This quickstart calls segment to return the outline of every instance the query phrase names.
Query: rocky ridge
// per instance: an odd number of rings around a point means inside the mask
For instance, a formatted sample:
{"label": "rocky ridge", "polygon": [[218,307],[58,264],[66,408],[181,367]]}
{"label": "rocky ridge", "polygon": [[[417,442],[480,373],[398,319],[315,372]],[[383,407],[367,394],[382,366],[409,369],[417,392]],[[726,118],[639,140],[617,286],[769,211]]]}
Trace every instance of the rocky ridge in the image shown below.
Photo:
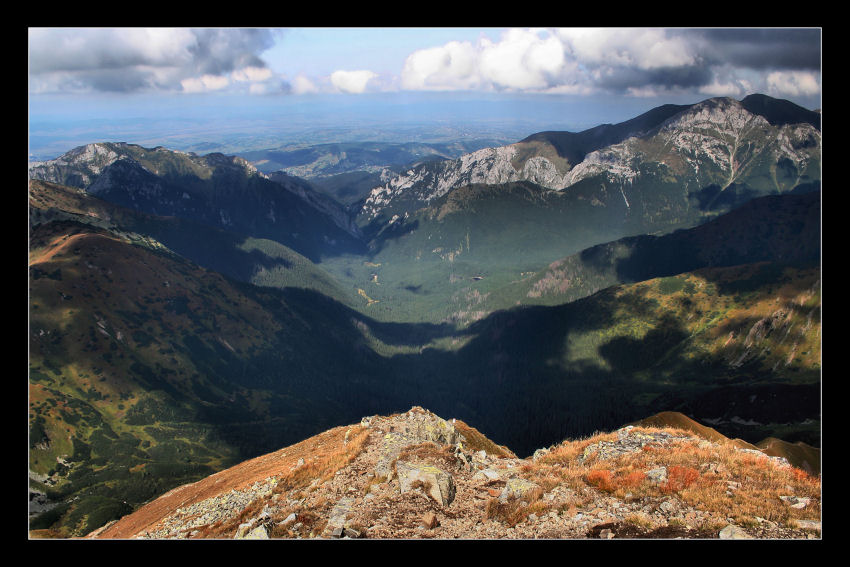
{"label": "rocky ridge", "polygon": [[494,444],[463,422],[443,419],[417,406],[402,414],[364,418],[360,424],[337,428],[301,443],[174,490],[129,515],[88,535],[92,538],[180,539],[185,538],[255,539],[283,538],[356,539],[579,539],[593,538],[816,539],[820,537],[820,482],[779,459],[699,437],[688,431],[629,426],[612,433],[541,449],[528,459],[519,458],[507,449]]}
{"label": "rocky ridge", "polygon": [[651,171],[682,180],[693,180],[701,185],[719,184],[724,190],[750,170],[787,161],[802,176],[812,162],[809,149],[820,146],[821,132],[809,123],[772,125],[765,117],[749,111],[742,102],[729,98],[712,98],[685,108],[654,127],[625,134],[620,141],[588,152],[576,164],[560,158],[549,143],[538,142],[532,149],[527,142],[480,150],[450,161],[416,166],[373,189],[363,204],[360,215],[370,221],[382,214],[403,214],[425,206],[454,189],[475,183],[494,184],[529,181],[551,190],[562,191],[588,178],[602,176],[610,182],[629,184]]}

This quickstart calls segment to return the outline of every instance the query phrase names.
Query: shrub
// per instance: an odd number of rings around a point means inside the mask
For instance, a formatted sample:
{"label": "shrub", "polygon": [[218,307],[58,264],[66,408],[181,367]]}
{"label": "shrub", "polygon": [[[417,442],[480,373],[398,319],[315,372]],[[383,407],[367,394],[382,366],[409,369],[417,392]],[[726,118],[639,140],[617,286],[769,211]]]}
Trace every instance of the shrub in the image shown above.
{"label": "shrub", "polygon": [[616,488],[613,480],[613,476],[611,470],[593,470],[587,474],[585,479],[588,484],[603,492],[613,492]]}
{"label": "shrub", "polygon": [[699,478],[699,472],[695,469],[689,467],[677,466],[671,466],[668,470],[667,479],[666,483],[661,488],[662,492],[672,493],[681,491],[690,486]]}

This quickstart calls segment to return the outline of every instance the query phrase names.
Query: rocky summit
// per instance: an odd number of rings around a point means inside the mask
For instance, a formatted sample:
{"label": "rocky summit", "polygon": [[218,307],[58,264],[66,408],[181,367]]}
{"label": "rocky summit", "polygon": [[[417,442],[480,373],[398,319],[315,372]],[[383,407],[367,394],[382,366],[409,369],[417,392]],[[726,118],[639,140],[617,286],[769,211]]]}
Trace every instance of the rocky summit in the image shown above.
{"label": "rocky summit", "polygon": [[820,480],[786,461],[714,436],[711,440],[691,430],[636,425],[540,449],[528,458],[521,458],[460,420],[446,420],[418,406],[404,413],[363,418],[360,423],[336,428],[173,490],[124,517],[89,534],[87,538],[150,539],[610,539],[641,538],[684,539],[820,539]]}

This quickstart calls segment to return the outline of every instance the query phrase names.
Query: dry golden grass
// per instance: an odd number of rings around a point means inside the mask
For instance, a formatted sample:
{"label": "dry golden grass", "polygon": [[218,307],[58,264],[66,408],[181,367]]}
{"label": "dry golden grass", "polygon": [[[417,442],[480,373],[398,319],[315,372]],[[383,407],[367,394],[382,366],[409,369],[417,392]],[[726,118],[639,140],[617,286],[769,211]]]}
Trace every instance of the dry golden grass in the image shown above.
{"label": "dry golden grass", "polygon": [[485,509],[485,518],[492,519],[500,521],[512,527],[526,520],[529,515],[533,513],[539,515],[543,514],[551,509],[550,505],[540,500],[544,492],[542,488],[536,488],[525,493],[522,498],[510,498],[506,501],[502,502],[497,498],[492,498],[488,499]]}
{"label": "dry golden grass", "polygon": [[456,420],[454,424],[455,428],[466,438],[465,449],[473,451],[478,451],[483,450],[489,455],[501,458],[516,458],[516,455],[506,447],[495,443],[482,434],[480,431],[460,420]]}
{"label": "dry golden grass", "polygon": [[[820,479],[794,467],[777,466],[766,457],[739,450],[733,441],[705,444],[696,438],[673,442],[665,446],[646,446],[640,451],[604,460],[590,454],[582,464],[579,459],[589,445],[603,441],[616,441],[616,433],[602,433],[587,438],[564,442],[536,461],[523,468],[529,479],[540,484],[560,483],[580,492],[588,487],[620,499],[649,498],[660,500],[675,496],[686,505],[746,524],[756,523],[758,518],[787,524],[796,519],[818,519],[820,514]],[[658,485],[648,480],[645,471],[662,466],[667,467],[667,480]],[[791,496],[811,498],[810,504],[801,510],[792,508],[779,496]],[[663,431],[675,436],[688,435],[687,431],[671,428],[639,428],[634,431],[646,433]],[[496,509],[498,515],[513,518],[513,511]]]}
{"label": "dry golden grass", "polygon": [[435,466],[452,467],[457,464],[458,459],[455,455],[452,447],[441,445],[431,442],[424,442],[419,444],[407,447],[399,453],[397,460],[404,461],[425,461],[434,464]]}
{"label": "dry golden grass", "polygon": [[333,477],[334,473],[352,462],[362,451],[369,437],[369,429],[357,425],[349,429],[346,435],[346,439],[338,439],[327,445],[323,445],[321,451],[306,451],[304,464],[278,477],[278,483],[274,489],[273,493],[280,493],[295,489],[304,488],[315,482],[322,483]]}

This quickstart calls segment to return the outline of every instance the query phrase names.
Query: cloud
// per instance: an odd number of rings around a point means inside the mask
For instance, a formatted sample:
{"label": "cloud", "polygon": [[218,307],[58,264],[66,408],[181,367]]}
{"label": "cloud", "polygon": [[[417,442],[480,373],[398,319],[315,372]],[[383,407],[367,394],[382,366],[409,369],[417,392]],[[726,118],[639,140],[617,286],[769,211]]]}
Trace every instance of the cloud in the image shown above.
{"label": "cloud", "polygon": [[786,29],[733,29],[683,30],[674,33],[686,35],[688,41],[696,46],[707,63],[731,65],[735,67],[762,70],[819,70],[821,66],[821,30],[816,28]]}
{"label": "cloud", "polygon": [[401,75],[401,87],[408,90],[459,90],[474,89],[481,86],[482,81],[477,72],[477,54],[476,49],[471,43],[453,41],[442,46],[415,51],[406,59]]}
{"label": "cloud", "polygon": [[192,91],[217,89],[231,73],[236,73],[234,80],[255,80],[266,66],[259,55],[273,45],[275,35],[272,30],[257,29],[119,28],[33,28],[28,31],[30,92],[87,91],[127,92],[153,90],[179,91],[187,88]]}
{"label": "cloud", "polygon": [[231,78],[236,81],[243,82],[258,82],[265,81],[273,77],[273,75],[270,69],[263,67],[245,67],[245,68],[234,70],[231,74]]}
{"label": "cloud", "polygon": [[[401,87],[410,90],[501,90],[555,93],[615,93],[639,96],[695,92],[717,96],[742,96],[756,89],[768,89],[768,73],[814,71],[820,70],[820,31],[808,29],[753,29],[705,30],[630,28],[619,29],[564,28],[560,29],[510,29],[495,41],[484,37],[475,42],[452,42],[416,51],[408,56],[401,74]],[[810,94],[815,93],[810,76],[776,75],[770,83],[776,91]]]}
{"label": "cloud", "polygon": [[682,37],[670,36],[667,31],[660,29],[614,29],[568,28],[555,31],[566,49],[574,59],[584,65],[601,66],[612,68],[622,67],[643,70],[680,67],[694,65],[696,58],[691,45]]}
{"label": "cloud", "polygon": [[318,93],[319,89],[312,80],[302,75],[299,75],[294,78],[291,83],[293,94],[307,94]]}
{"label": "cloud", "polygon": [[767,89],[770,94],[781,96],[795,96],[816,95],[821,93],[821,85],[817,78],[815,73],[796,71],[777,71],[769,74],[767,78]]}
{"label": "cloud", "polygon": [[330,80],[333,86],[340,91],[346,93],[358,94],[365,92],[368,82],[379,75],[369,70],[362,70],[352,71],[338,70],[330,75]]}
{"label": "cloud", "polygon": [[214,91],[223,89],[230,84],[229,78],[215,75],[204,75],[200,77],[193,77],[185,79],[181,81],[182,90],[188,93],[194,93]]}

